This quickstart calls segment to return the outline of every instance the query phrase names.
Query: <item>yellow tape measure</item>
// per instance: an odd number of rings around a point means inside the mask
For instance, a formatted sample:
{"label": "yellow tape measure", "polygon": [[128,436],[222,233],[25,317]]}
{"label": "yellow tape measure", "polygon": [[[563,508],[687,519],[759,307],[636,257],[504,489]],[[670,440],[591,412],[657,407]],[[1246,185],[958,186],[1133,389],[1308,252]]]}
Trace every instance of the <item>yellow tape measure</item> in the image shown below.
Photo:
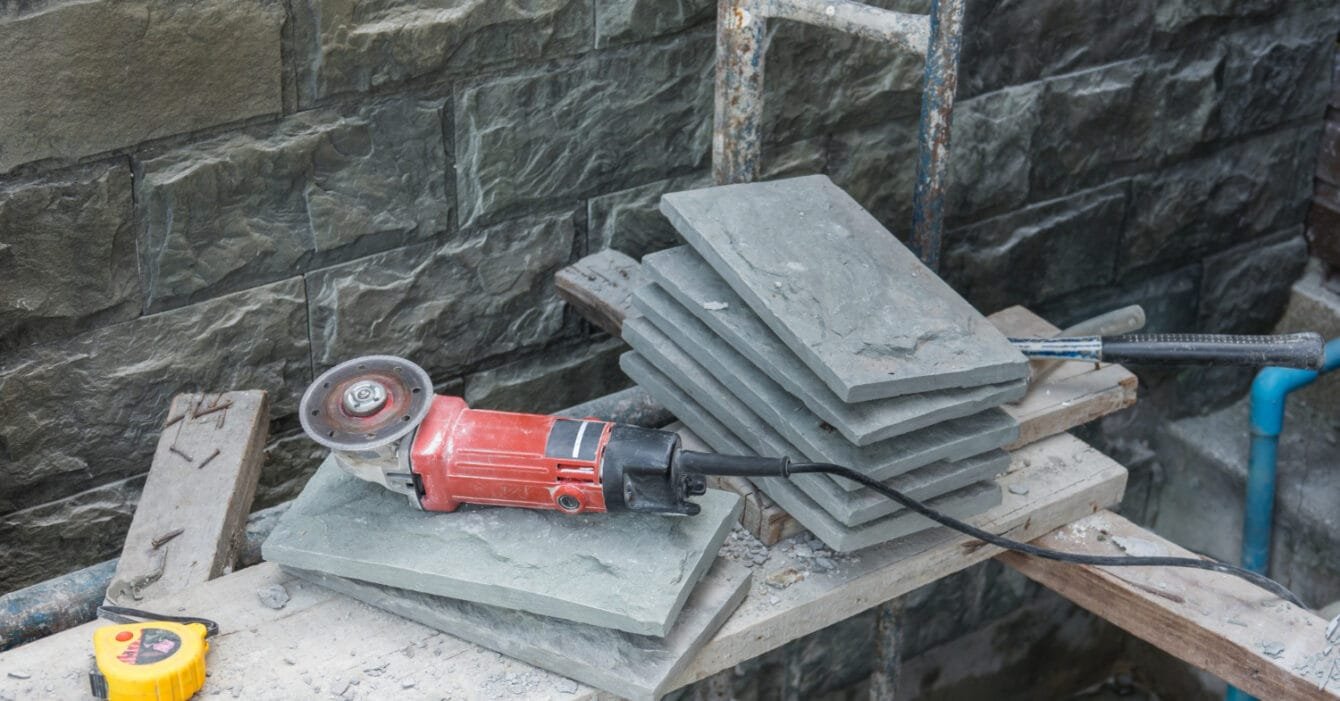
{"label": "yellow tape measure", "polygon": [[205,639],[217,632],[217,624],[207,619],[160,615],[132,609],[107,606],[99,608],[99,616],[123,623],[94,630],[93,641],[96,670],[90,672],[90,682],[94,697],[111,701],[186,701],[203,686],[205,679],[205,656],[209,647]]}

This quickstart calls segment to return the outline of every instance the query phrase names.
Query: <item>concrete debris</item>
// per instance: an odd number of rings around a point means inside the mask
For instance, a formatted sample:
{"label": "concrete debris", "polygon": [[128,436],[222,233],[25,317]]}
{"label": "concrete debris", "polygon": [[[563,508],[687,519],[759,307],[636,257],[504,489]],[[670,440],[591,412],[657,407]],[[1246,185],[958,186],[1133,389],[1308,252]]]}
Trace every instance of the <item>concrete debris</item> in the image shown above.
{"label": "concrete debris", "polygon": [[793,568],[787,568],[773,573],[768,576],[765,581],[767,585],[776,589],[785,589],[798,582],[803,581],[806,577],[806,572]]}
{"label": "concrete debris", "polygon": [[570,679],[563,679],[557,685],[559,692],[566,694],[575,694],[578,690],[578,686],[577,682]]}
{"label": "concrete debris", "polygon": [[1015,483],[1008,486],[1008,491],[1013,494],[1022,496],[1026,495],[1030,492],[1028,485]]}
{"label": "concrete debris", "polygon": [[1279,659],[1285,651],[1285,647],[1282,643],[1274,641],[1267,641],[1260,644],[1261,650],[1263,654],[1273,659]]}
{"label": "concrete debris", "polygon": [[267,607],[272,609],[279,610],[284,608],[290,600],[290,595],[284,586],[280,584],[275,584],[257,589],[257,595],[261,603]]}
{"label": "concrete debris", "polygon": [[1340,644],[1340,614],[1337,614],[1329,623],[1325,632],[1325,636],[1327,641],[1333,644]]}
{"label": "concrete debris", "polygon": [[1113,536],[1111,541],[1132,557],[1160,557],[1169,555],[1166,547],[1155,542],[1143,539]]}
{"label": "concrete debris", "polygon": [[727,303],[718,301],[710,301],[704,303],[701,305],[704,310],[711,311],[721,311],[726,309],[730,306]]}

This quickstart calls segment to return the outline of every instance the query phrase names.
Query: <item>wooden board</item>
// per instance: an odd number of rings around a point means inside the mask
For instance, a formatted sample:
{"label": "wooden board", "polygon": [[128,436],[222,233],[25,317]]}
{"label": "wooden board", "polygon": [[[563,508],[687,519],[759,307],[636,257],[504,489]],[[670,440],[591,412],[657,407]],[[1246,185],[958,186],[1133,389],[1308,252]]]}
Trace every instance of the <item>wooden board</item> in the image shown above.
{"label": "wooden board", "polygon": [[179,395],[174,398],[114,575],[108,587],[107,601],[125,606],[183,590],[231,571],[258,483],[269,424],[268,397],[262,390]]}
{"label": "wooden board", "polygon": [[590,321],[615,337],[621,337],[622,320],[632,313],[632,292],[644,283],[640,263],[622,253],[609,248],[586,257],[555,273],[555,285],[560,297],[564,299]]}
{"label": "wooden board", "polygon": [[[1340,699],[1340,648],[1325,639],[1326,620],[1306,610],[1284,602],[1248,582],[1232,576],[1191,569],[1130,567],[1108,568],[1073,565],[1005,552],[997,558],[1088,610],[1178,658],[1207,671],[1262,699]],[[1103,511],[1051,532],[1033,543],[1065,551],[1104,555],[1128,553],[1190,557],[1196,555],[1110,512]]]}
{"label": "wooden board", "polygon": [[[169,611],[215,617],[223,630],[211,646],[206,692],[250,698],[312,698],[351,689],[345,697],[415,699],[587,699],[609,698],[585,687],[289,577],[270,564],[262,564],[163,598],[154,605]],[[758,568],[748,598],[678,679],[679,685],[696,681],[995,555],[996,550],[944,529],[933,529],[906,540],[862,551],[857,558],[839,558],[836,570],[810,574],[780,590],[766,582],[804,566],[776,547]],[[1005,502],[975,520],[982,527],[1027,540],[1120,501],[1127,471],[1078,439],[1062,434],[1018,451],[1009,473],[1003,476]],[[87,688],[85,674],[94,622],[0,654],[0,698],[81,698]],[[273,583],[284,583],[292,598],[282,610],[268,609],[258,601],[256,590]],[[1027,484],[1028,495],[1013,494],[1008,485]]]}

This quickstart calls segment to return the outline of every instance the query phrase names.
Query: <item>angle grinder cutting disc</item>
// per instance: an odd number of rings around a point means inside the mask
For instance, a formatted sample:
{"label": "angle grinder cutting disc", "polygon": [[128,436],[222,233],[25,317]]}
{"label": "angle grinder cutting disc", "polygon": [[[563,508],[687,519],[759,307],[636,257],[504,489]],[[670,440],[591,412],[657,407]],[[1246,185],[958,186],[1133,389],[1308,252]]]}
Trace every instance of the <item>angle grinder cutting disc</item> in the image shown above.
{"label": "angle grinder cutting disc", "polygon": [[358,358],[336,366],[320,376],[308,389],[300,403],[301,423],[306,433],[316,442],[335,451],[354,452],[374,450],[394,443],[414,430],[428,413],[433,397],[431,380],[425,371],[416,364],[395,356],[375,355]]}

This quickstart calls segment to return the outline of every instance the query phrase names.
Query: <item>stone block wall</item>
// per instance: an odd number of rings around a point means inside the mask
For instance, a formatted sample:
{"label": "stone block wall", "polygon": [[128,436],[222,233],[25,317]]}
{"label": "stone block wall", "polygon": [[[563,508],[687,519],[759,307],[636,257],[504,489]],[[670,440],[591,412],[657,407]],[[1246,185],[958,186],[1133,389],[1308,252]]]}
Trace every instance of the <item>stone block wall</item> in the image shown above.
{"label": "stone block wall", "polygon": [[[1307,233],[1312,254],[1326,263],[1331,272],[1340,268],[1340,84],[1333,80],[1333,89],[1330,95],[1317,163],[1314,194],[1308,221]],[[1340,73],[1340,61],[1336,61],[1336,70]]]}
{"label": "stone block wall", "polygon": [[[709,182],[715,3],[710,0],[370,0],[25,0],[0,4],[0,316],[0,592],[116,555],[172,394],[258,387],[271,391],[274,424],[259,504],[292,497],[318,452],[297,434],[295,402],[313,374],[358,353],[397,353],[423,364],[442,387],[483,406],[548,410],[619,388],[618,345],[577,318],[553,293],[552,272],[589,252],[612,246],[636,256],[677,242],[654,208],[659,194]],[[969,1],[954,142],[944,275],[985,312],[1022,302],[1064,323],[1124,302],[1143,302],[1155,329],[1251,330],[1269,327],[1304,256],[1303,229],[1339,22],[1332,3],[1273,0]],[[902,237],[909,231],[921,59],[815,28],[776,22],[769,35],[765,168],[769,177],[824,172],[847,189]],[[1197,377],[1148,377],[1158,386],[1204,386]],[[883,0],[879,4],[924,12],[927,0]],[[1186,411],[1216,398],[1169,394]]]}

